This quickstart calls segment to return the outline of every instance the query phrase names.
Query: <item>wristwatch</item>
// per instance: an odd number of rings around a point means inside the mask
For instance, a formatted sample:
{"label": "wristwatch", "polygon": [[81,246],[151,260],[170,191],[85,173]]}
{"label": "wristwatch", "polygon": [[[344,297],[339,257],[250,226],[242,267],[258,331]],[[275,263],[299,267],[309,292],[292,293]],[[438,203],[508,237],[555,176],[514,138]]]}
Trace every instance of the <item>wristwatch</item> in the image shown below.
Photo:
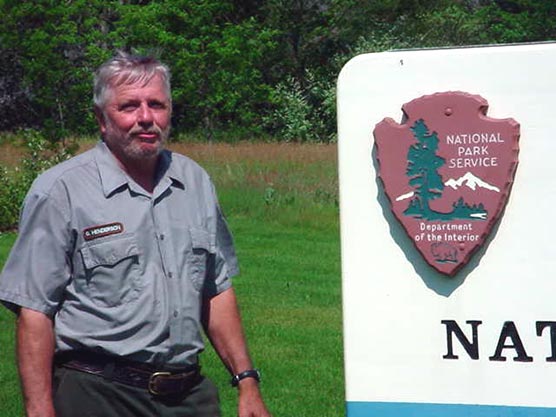
{"label": "wristwatch", "polygon": [[253,378],[258,382],[260,382],[261,376],[259,370],[255,369],[249,369],[237,374],[233,376],[230,382],[232,386],[233,387],[237,387],[240,381],[246,378]]}

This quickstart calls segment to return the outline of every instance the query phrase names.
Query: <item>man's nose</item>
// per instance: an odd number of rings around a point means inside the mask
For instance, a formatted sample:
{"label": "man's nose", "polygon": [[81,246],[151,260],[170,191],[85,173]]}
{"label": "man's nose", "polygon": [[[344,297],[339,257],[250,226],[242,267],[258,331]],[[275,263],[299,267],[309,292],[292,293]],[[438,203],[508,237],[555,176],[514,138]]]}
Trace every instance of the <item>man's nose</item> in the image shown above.
{"label": "man's nose", "polygon": [[140,106],[138,110],[138,114],[137,119],[138,119],[138,123],[142,125],[152,125],[154,120],[153,115],[152,109],[145,103]]}

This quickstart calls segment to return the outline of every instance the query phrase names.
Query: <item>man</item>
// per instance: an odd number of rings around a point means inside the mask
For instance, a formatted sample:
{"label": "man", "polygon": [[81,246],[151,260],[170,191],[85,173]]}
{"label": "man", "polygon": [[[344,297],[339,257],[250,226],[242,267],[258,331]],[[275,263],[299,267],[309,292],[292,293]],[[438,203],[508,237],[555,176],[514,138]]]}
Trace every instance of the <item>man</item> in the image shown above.
{"label": "man", "polygon": [[239,389],[238,413],[240,417],[269,417],[258,388],[259,374],[252,366],[243,333],[231,279],[238,271],[232,239],[219,208],[212,183],[205,171],[188,158],[162,149],[170,131],[171,101],[168,68],[153,58],[134,56],[121,53],[101,66],[95,74],[94,96],[95,112],[103,139],[95,148],[57,166],[38,177],[27,195],[21,215],[19,235],[0,279],[0,300],[17,314],[17,358],[27,417],[58,417],[92,416],[103,417],[181,416],[212,417],[220,415],[216,390],[213,384],[199,373],[198,356],[203,349],[202,327],[233,378],[231,383]]}

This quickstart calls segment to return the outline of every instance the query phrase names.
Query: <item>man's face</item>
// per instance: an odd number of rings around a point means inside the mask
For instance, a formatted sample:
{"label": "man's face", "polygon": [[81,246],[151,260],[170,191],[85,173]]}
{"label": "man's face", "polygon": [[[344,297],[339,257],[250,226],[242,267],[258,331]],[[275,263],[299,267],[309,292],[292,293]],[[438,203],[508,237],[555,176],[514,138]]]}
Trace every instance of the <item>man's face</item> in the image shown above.
{"label": "man's face", "polygon": [[97,115],[101,132],[107,145],[117,158],[124,164],[156,158],[169,134],[170,129],[171,103],[162,80],[157,74],[145,85],[141,82],[133,84],[125,84],[113,87],[108,92],[108,96],[102,113]]}

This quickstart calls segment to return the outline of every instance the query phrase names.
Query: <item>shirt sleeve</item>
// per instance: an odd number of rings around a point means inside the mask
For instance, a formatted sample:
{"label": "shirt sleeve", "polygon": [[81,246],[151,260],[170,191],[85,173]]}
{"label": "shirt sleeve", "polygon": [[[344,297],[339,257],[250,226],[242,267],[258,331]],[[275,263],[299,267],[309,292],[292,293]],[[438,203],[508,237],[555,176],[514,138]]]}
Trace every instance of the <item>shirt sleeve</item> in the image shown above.
{"label": "shirt sleeve", "polygon": [[212,189],[215,200],[215,249],[212,260],[210,262],[214,264],[209,269],[213,276],[211,280],[214,284],[205,287],[205,296],[211,297],[224,291],[232,286],[231,278],[239,274],[239,268],[232,235],[230,231],[224,216],[216,198],[214,188]]}
{"label": "shirt sleeve", "polygon": [[32,309],[50,316],[55,314],[63,297],[64,289],[71,276],[71,263],[69,254],[70,236],[68,225],[69,221],[69,214],[53,196],[32,189],[26,197],[21,213],[19,227],[19,234],[0,277],[0,301],[11,310],[16,311],[21,307]]}

